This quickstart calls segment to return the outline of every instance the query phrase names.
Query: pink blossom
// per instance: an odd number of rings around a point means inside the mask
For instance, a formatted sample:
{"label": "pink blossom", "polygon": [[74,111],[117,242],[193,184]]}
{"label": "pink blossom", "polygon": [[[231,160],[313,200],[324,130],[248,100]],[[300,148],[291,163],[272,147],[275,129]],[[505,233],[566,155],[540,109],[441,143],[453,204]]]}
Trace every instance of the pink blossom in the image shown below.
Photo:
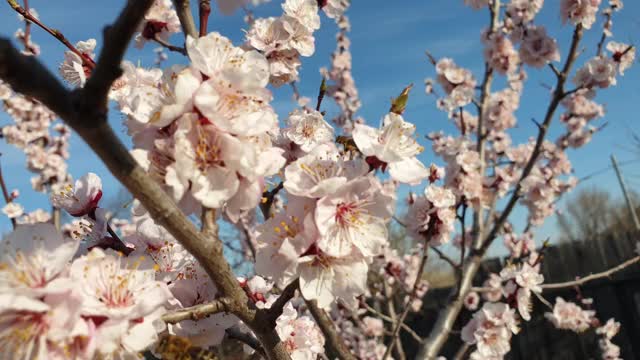
{"label": "pink blossom", "polygon": [[51,193],[51,201],[54,206],[63,209],[73,216],[78,217],[83,216],[95,211],[102,196],[102,185],[101,180],[95,173],[88,173],[75,182],[75,186],[68,185],[62,190],[56,193]]}
{"label": "pink blossom", "polygon": [[386,224],[392,214],[390,207],[392,203],[391,198],[383,194],[380,190],[381,186],[377,179],[370,177],[362,177],[353,180],[343,186],[335,192],[319,199],[315,214],[315,219],[320,236],[317,245],[327,255],[339,257],[347,255],[352,252],[352,248],[356,247],[364,256],[371,256],[379,253],[383,244],[387,241],[387,231]]}
{"label": "pink blossom", "polygon": [[146,42],[157,38],[163,41],[167,42],[171,34],[181,32],[180,22],[176,12],[173,8],[171,0],[155,0],[154,2],[147,12],[143,20],[138,27],[139,34],[136,35],[135,40],[137,48],[142,49]]}
{"label": "pink blossom", "polygon": [[464,304],[465,308],[471,311],[476,311],[479,305],[480,298],[477,292],[470,292],[465,296],[464,300]]}
{"label": "pink blossom", "polygon": [[550,321],[551,321],[556,328],[570,330],[577,332],[582,332],[588,329],[591,325],[592,320],[595,315],[595,311],[585,310],[574,303],[564,301],[564,299],[557,297],[554,305],[553,312],[549,313],[550,312],[545,313],[545,317]]}
{"label": "pink blossom", "polygon": [[384,325],[381,319],[376,318],[367,316],[362,319],[362,321],[365,327],[364,331],[365,335],[370,336],[378,337],[384,335]]}
{"label": "pink blossom", "polygon": [[[77,54],[71,51],[65,51],[64,55],[65,59],[60,66],[59,71],[62,77],[71,85],[77,87],[83,87],[91,70],[85,66],[82,58]],[[91,59],[95,56],[93,52],[96,46],[96,39],[89,39],[86,41],[78,41],[75,46],[82,55],[87,59]]]}
{"label": "pink blossom", "polygon": [[2,208],[2,212],[10,219],[15,219],[22,216],[24,214],[24,210],[23,206],[16,202],[9,202]]}
{"label": "pink blossom", "polygon": [[612,57],[614,61],[618,64],[618,70],[620,75],[624,75],[624,71],[630,67],[634,63],[635,57],[635,47],[631,45],[610,41],[612,42],[607,43],[606,49],[612,53]]}
{"label": "pink blossom", "polygon": [[9,293],[37,298],[49,294],[62,292],[67,290],[71,287],[71,283],[67,278],[67,268],[70,261],[78,249],[79,241],[65,238],[50,224],[41,223],[32,225],[20,225],[11,233],[5,236],[0,244],[0,293]]}
{"label": "pink blossom", "polygon": [[284,10],[285,14],[297,19],[302,24],[311,31],[316,30],[320,28],[320,18],[318,14],[318,5],[316,0],[286,0],[282,6],[283,11]]}
{"label": "pink blossom", "polygon": [[551,61],[560,61],[560,53],[557,46],[556,40],[548,36],[544,27],[540,26],[529,26],[524,32],[523,40],[519,50],[521,60],[526,64],[537,68],[541,68]]}
{"label": "pink blossom", "polygon": [[334,129],[324,120],[323,116],[320,112],[313,110],[295,110],[289,115],[288,122],[288,127],[282,129],[283,134],[302,149],[306,153],[310,152],[315,146],[326,143],[332,142],[334,138]]}
{"label": "pink blossom", "polygon": [[588,61],[584,66],[577,71],[573,81],[578,87],[590,88],[594,87],[605,88],[616,84],[617,63],[611,58],[600,56],[596,56]]}
{"label": "pink blossom", "polygon": [[597,13],[601,0],[561,0],[561,17],[564,23],[568,20],[575,25],[580,24],[586,29],[590,29],[592,25],[595,21],[595,17]]}
{"label": "pink blossom", "polygon": [[353,138],[360,151],[367,157],[372,157],[388,165],[390,174],[393,179],[405,183],[415,185],[419,183],[429,175],[427,169],[416,157],[420,153],[424,150],[413,137],[415,130],[415,125],[405,122],[401,115],[390,113],[384,117],[382,128],[378,129],[373,128],[366,125],[356,124],[353,133]]}
{"label": "pink blossom", "polygon": [[518,54],[515,50],[510,40],[505,36],[501,34],[492,34],[487,39],[487,35],[483,34],[483,41],[485,45],[484,54],[485,60],[489,65],[492,68],[500,74],[506,74],[515,72],[520,61]]}
{"label": "pink blossom", "polygon": [[490,1],[488,0],[464,0],[465,5],[468,6],[472,7],[474,10],[478,10],[488,5]]}

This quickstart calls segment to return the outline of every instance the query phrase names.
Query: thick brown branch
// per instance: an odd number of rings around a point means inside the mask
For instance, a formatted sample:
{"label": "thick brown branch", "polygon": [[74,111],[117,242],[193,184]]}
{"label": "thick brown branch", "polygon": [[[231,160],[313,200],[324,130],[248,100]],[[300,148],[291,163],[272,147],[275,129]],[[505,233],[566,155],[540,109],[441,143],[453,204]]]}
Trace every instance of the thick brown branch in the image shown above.
{"label": "thick brown branch", "polygon": [[191,11],[190,4],[190,0],[173,0],[173,2],[185,36],[190,36],[193,38],[197,38],[198,34],[193,16]]}
{"label": "thick brown branch", "polygon": [[167,323],[174,324],[186,320],[198,321],[211,315],[223,312],[229,312],[228,308],[231,301],[226,298],[221,298],[211,302],[182,309],[170,312],[162,316],[162,320]]}
{"label": "thick brown branch", "polygon": [[325,348],[326,354],[330,359],[351,360],[355,360],[355,357],[350,352],[338,334],[332,320],[329,316],[323,309],[319,308],[315,300],[309,300],[305,299],[305,302],[309,310],[322,332],[325,338]]}
{"label": "thick brown branch", "polygon": [[287,285],[278,298],[271,306],[268,311],[270,317],[274,322],[282,314],[284,306],[294,297],[297,290],[299,286],[299,279],[297,279]]}

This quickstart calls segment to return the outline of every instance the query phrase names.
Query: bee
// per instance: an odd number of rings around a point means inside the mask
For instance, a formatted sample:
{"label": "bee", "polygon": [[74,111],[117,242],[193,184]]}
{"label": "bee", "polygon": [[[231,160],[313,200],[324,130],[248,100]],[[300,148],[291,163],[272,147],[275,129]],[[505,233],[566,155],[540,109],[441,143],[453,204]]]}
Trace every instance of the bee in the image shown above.
{"label": "bee", "polygon": [[161,339],[156,348],[156,353],[164,360],[219,360],[213,352],[193,345],[189,339],[174,335],[167,335]]}

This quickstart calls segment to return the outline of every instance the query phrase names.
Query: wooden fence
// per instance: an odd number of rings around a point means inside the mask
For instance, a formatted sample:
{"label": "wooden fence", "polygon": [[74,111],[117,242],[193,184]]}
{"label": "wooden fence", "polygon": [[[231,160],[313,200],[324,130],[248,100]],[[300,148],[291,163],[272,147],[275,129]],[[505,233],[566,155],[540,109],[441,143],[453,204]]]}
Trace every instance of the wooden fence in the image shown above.
{"label": "wooden fence", "polygon": [[[620,332],[612,341],[621,348],[621,357],[626,360],[640,360],[640,267],[637,263],[608,279],[597,280],[582,286],[580,290],[583,297],[594,299],[593,309],[600,320],[606,322],[611,316],[622,324]],[[635,244],[640,238],[639,234],[629,234],[615,238],[609,237],[576,243],[562,244],[547,249],[542,268],[546,283],[552,283],[573,280],[577,277],[604,271],[635,256]],[[522,360],[577,360],[600,359],[598,350],[597,339],[592,330],[581,334],[555,329],[544,317],[544,313],[550,310],[534,298],[535,305],[531,321],[521,324],[522,331],[512,339],[512,349],[505,359]],[[437,311],[449,301],[450,289],[436,289],[427,295],[422,313],[413,317],[409,324],[420,335],[427,336],[437,316]],[[459,332],[469,319],[472,314],[465,310],[454,328],[455,333],[445,347],[443,353],[448,359],[453,359],[457,351],[461,346]],[[552,302],[558,295],[566,300],[575,300],[577,293],[575,289],[545,290],[544,297]],[[488,273],[500,271],[500,259],[490,259],[483,264],[482,270],[477,279],[476,285],[480,285]],[[417,350],[417,344],[410,337],[403,335],[403,342],[408,358],[412,358]]]}

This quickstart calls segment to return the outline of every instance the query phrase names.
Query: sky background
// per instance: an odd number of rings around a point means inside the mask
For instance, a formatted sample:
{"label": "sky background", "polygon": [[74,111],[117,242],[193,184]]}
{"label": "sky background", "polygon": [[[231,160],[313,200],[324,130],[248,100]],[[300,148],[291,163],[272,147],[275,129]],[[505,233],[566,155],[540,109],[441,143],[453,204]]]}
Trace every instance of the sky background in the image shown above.
{"label": "sky background", "polygon": [[[425,56],[426,49],[437,58],[450,56],[458,64],[472,70],[480,83],[483,70],[483,60],[480,33],[488,22],[488,10],[476,11],[464,6],[462,0],[404,0],[400,1],[371,0],[354,2],[348,12],[352,27],[350,37],[352,42],[353,72],[363,105],[359,114],[375,127],[389,109],[389,99],[411,83],[415,85],[405,113],[405,119],[416,124],[421,142],[428,149],[420,157],[427,166],[432,162],[443,165],[430,151],[430,144],[423,136],[433,131],[455,134],[455,129],[446,114],[436,109],[434,97],[424,94],[424,78],[435,77],[434,69]],[[634,149],[631,133],[637,131],[637,113],[640,102],[640,71],[637,63],[617,80],[619,85],[598,93],[597,101],[605,105],[608,114],[600,121],[609,123],[586,147],[569,153],[577,178],[610,167],[610,155],[615,154],[620,162],[640,159],[640,150]],[[44,23],[63,32],[72,43],[96,37],[100,48],[102,27],[116,18],[125,1],[31,0],[30,5],[37,10]],[[540,70],[526,68],[529,77],[517,115],[519,124],[510,133],[515,144],[524,142],[538,130],[530,119],[542,119],[549,100],[549,89],[544,84],[554,84],[553,73],[546,67]],[[302,95],[315,99],[320,80],[319,67],[330,67],[330,56],[334,49],[337,28],[332,20],[322,15],[322,27],[316,34],[316,51],[312,57],[303,58],[299,88]],[[39,208],[50,208],[46,196],[33,192],[29,181],[31,174],[24,168],[25,158],[21,151],[0,140],[1,164],[9,189],[20,189],[19,201],[29,211]],[[90,171],[98,174],[103,179],[105,199],[116,197],[121,188],[98,159],[74,133],[71,143],[69,168],[71,174],[75,179]],[[640,2],[627,0],[623,11],[614,15],[614,40],[638,45],[640,34]],[[546,26],[549,33],[557,39],[564,59],[572,31],[572,26],[560,24],[559,1],[549,0],[536,19],[536,24]],[[220,16],[214,7],[208,30],[220,32],[240,45],[247,29],[241,10],[232,16]],[[63,57],[64,46],[34,25],[32,32],[34,41],[42,47],[41,60],[55,73]],[[6,2],[0,2],[0,37],[13,37],[14,32],[23,25]],[[577,62],[578,67],[595,54],[596,44],[601,35],[602,23],[600,18],[587,33],[581,47],[583,51]],[[282,120],[295,108],[290,87],[274,89],[274,107]],[[621,194],[614,172],[608,171],[580,185],[577,189],[595,186],[608,189],[616,199]],[[155,45],[149,44],[141,51],[132,47],[125,58],[144,66],[153,66]],[[630,189],[640,189],[640,162],[632,162],[622,167]],[[279,16],[281,0],[274,0],[255,9],[256,17]],[[556,220],[552,216],[537,232],[536,239],[556,236]],[[118,111],[111,111],[110,122],[126,143],[130,145]],[[524,212],[519,210],[511,218],[519,232],[524,225]],[[554,140],[563,129],[556,118],[549,133]],[[170,53],[166,65],[187,61],[181,55]],[[0,220],[0,232],[5,233],[12,229],[9,220],[2,216]],[[328,119],[337,111],[330,100],[324,100]],[[181,45],[184,38],[181,34],[171,37],[174,44]],[[4,112],[0,112],[0,126],[11,120]],[[498,79],[493,89],[500,89],[504,83]],[[403,194],[411,189],[402,188]]]}

